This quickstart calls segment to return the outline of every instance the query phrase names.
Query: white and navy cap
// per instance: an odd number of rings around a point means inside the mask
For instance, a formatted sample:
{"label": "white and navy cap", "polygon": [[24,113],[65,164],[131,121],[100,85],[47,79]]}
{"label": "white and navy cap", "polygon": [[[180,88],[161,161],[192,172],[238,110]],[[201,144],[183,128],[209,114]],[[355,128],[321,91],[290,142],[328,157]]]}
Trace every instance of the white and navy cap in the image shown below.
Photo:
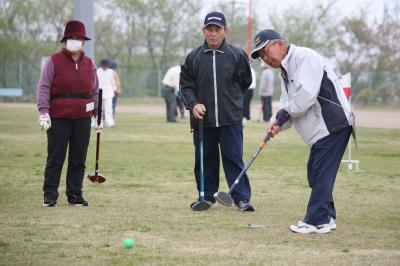
{"label": "white and navy cap", "polygon": [[211,12],[207,14],[204,20],[204,27],[206,27],[209,25],[216,25],[222,28],[225,28],[226,26],[226,20],[224,14],[223,14],[220,12]]}
{"label": "white and navy cap", "polygon": [[271,29],[268,29],[258,32],[254,39],[254,48],[252,52],[251,51],[251,56],[253,59],[257,59],[259,56],[258,51],[267,45],[269,41],[279,39],[283,39],[281,35],[277,32]]}

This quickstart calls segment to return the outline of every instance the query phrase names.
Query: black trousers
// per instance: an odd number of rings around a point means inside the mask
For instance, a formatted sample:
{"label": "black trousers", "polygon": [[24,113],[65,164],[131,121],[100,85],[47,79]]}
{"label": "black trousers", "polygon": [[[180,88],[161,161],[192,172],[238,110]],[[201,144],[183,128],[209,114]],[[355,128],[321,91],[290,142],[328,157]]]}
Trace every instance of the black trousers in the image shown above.
{"label": "black trousers", "polygon": [[263,115],[263,120],[267,122],[269,122],[270,119],[272,115],[272,96],[261,96],[262,107]]}
{"label": "black trousers", "polygon": [[90,137],[91,123],[91,118],[77,119],[60,119],[54,118],[52,121],[52,127],[47,131],[48,145],[48,153],[44,176],[44,185],[43,187],[44,195],[56,199],[58,198],[58,190],[60,179],[62,169],[68,148],[68,166],[66,180],[66,192],[67,196],[74,194],[81,194],[85,168],[85,164]]}
{"label": "black trousers", "polygon": [[251,102],[254,92],[254,90],[252,89],[248,89],[244,97],[243,106],[243,117],[249,120],[251,119],[250,114],[250,110]]}
{"label": "black trousers", "polygon": [[177,120],[178,113],[177,112],[177,102],[175,93],[175,89],[171,87],[167,86],[164,85],[163,90],[163,96],[165,100],[166,106],[166,116],[167,122],[176,122]]}

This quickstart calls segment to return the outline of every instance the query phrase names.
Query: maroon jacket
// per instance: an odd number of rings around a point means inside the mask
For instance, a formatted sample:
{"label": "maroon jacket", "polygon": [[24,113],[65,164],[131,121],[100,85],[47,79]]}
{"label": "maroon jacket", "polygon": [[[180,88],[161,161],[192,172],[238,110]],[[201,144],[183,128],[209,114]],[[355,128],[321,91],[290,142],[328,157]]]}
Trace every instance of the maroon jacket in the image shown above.
{"label": "maroon jacket", "polygon": [[[40,79],[38,83],[38,108],[41,113],[49,112],[52,118],[66,118],[71,119],[86,118],[96,114],[98,91],[98,82],[96,74],[96,68],[92,60],[82,53],[79,59],[75,62],[67,50],[63,49],[62,51],[53,54],[47,61],[42,71]],[[94,109],[92,108],[94,102]]]}
{"label": "maroon jacket", "polygon": [[54,71],[53,82],[50,91],[50,117],[59,118],[67,118],[74,119],[92,117],[94,105],[90,111],[87,111],[87,105],[92,102],[93,80],[93,65],[92,60],[87,57],[82,53],[81,57],[75,62],[73,59],[64,48],[62,51],[51,55],[54,66]]}

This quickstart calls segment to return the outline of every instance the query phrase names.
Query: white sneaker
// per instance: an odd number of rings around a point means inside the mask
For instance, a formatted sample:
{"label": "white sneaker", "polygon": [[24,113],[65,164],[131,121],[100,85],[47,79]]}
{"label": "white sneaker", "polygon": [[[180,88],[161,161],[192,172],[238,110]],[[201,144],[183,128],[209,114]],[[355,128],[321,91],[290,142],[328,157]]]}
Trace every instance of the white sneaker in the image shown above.
{"label": "white sneaker", "polygon": [[321,225],[317,225],[316,228],[317,226],[317,232],[315,233],[322,234],[323,234],[331,232],[332,228],[331,230],[330,224],[325,224]]}
{"label": "white sneaker", "polygon": [[299,221],[298,223],[290,226],[290,230],[296,233],[308,234],[309,233],[316,233],[317,229],[314,225],[312,225],[302,222],[304,221]]}
{"label": "white sneaker", "polygon": [[329,224],[320,225],[316,226],[309,224],[302,222],[304,221],[299,221],[298,223],[289,227],[291,231],[292,231],[296,233],[306,234],[315,233],[321,234],[328,233],[331,231]]}
{"label": "white sneaker", "polygon": [[331,230],[336,230],[337,227],[334,219],[331,217],[331,219],[329,223],[329,226]]}

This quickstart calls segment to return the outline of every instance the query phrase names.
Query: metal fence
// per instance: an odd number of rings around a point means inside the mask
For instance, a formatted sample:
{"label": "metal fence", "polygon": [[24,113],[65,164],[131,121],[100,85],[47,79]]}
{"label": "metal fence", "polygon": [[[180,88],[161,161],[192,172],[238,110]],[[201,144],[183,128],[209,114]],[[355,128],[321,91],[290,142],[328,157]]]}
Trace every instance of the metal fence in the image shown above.
{"label": "metal fence", "polygon": [[162,78],[165,73],[160,69],[150,68],[133,68],[135,67],[126,68],[122,67],[117,69],[118,74],[119,73],[121,80],[122,93],[123,97],[132,97],[155,96],[161,96],[161,82]]}
{"label": "metal fence", "polygon": [[[0,88],[21,88],[23,92],[23,96],[19,100],[28,101],[34,101],[36,98],[36,89],[38,80],[40,75],[41,63],[41,59],[35,60],[33,64],[32,61],[22,60],[8,61],[2,62],[3,64],[0,74]],[[138,68],[131,66],[133,67],[121,67],[117,68],[117,72],[119,73],[121,80],[122,93],[123,97],[133,97],[156,96],[160,96],[161,90],[161,80],[165,72],[160,69],[150,68]]]}

